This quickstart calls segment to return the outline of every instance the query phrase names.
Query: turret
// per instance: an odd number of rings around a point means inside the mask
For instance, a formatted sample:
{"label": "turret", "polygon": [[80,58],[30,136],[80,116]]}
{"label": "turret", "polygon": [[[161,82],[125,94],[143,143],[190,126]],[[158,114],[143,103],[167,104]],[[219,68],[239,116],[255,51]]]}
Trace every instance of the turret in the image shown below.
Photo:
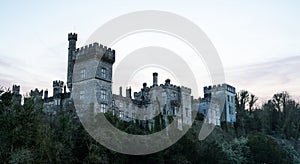
{"label": "turret", "polygon": [[40,91],[36,88],[35,90],[31,90],[30,93],[30,97],[34,99],[35,100],[42,100],[43,94],[43,90]]}
{"label": "turret", "polygon": [[68,36],[69,45],[68,50],[68,63],[67,80],[67,86],[70,92],[72,89],[72,79],[73,71],[75,60],[76,47],[77,35],[76,33],[69,33]]}
{"label": "turret", "polygon": [[13,84],[12,91],[14,95],[19,95],[20,91],[20,86],[14,85]]}
{"label": "turret", "polygon": [[21,105],[21,99],[22,97],[20,93],[20,86],[14,85],[13,85],[12,89],[13,97],[12,95],[12,100],[13,104],[16,104]]}
{"label": "turret", "polygon": [[62,89],[64,84],[63,81],[53,81],[53,97],[58,98],[60,97],[62,93]]}
{"label": "turret", "polygon": [[165,85],[170,85],[170,79],[166,79],[165,81]]}
{"label": "turret", "polygon": [[143,83],[143,88],[144,90],[147,86],[147,83]]}

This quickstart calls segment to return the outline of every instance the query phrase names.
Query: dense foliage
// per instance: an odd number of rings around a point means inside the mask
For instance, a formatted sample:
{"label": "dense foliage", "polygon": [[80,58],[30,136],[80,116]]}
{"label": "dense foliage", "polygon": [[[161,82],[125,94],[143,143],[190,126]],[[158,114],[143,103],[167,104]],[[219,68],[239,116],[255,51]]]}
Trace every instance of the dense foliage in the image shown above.
{"label": "dense foliage", "polygon": [[[192,127],[184,137],[180,139],[177,143],[165,150],[154,154],[141,156],[135,156],[120,154],[112,151],[100,145],[87,134],[79,121],[73,108],[62,110],[58,113],[54,115],[48,115],[43,112],[40,105],[36,105],[34,101],[27,101],[24,105],[14,104],[12,100],[13,94],[9,91],[0,90],[0,159],[1,163],[300,163],[300,109],[299,104],[292,100],[286,92],[275,94],[272,99],[267,102],[260,107],[254,106],[257,100],[256,96],[246,91],[239,92],[236,97],[237,115],[237,121],[234,127],[224,124],[222,128],[217,127],[209,137],[202,141],[198,141],[198,134],[203,122],[203,116],[198,115]],[[161,130],[165,126],[157,122],[151,130],[146,129],[139,123],[127,123],[119,120],[109,112],[106,116],[110,122],[120,129],[133,134],[146,134]]]}

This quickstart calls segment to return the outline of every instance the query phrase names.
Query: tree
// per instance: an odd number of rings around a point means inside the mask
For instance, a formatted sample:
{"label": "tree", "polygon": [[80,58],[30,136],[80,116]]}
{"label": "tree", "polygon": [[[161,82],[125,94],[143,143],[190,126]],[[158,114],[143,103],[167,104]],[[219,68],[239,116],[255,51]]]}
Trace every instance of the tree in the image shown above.
{"label": "tree", "polygon": [[249,111],[252,112],[253,112],[253,107],[256,102],[258,99],[254,94],[250,94],[249,107]]}
{"label": "tree", "polygon": [[248,144],[252,153],[253,158],[255,163],[272,163],[276,164],[276,163],[280,164],[283,163],[287,163],[288,160],[286,155],[285,153],[280,147],[275,140],[270,137],[260,133],[259,133],[249,137]]}

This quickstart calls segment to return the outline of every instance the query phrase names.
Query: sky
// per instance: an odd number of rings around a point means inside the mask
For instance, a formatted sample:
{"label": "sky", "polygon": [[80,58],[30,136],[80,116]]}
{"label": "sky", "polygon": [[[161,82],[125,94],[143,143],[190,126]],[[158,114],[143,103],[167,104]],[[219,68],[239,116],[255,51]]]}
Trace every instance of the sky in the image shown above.
{"label": "sky", "polygon": [[[223,1],[219,0],[205,1],[182,1],[170,0],[160,1],[156,0],[148,1],[129,0],[125,1],[75,1],[53,1],[46,2],[40,1],[34,2],[23,1],[19,2],[11,1],[2,2],[0,8],[0,18],[1,22],[0,31],[0,86],[8,88],[14,84],[21,85],[21,93],[26,95],[32,88],[47,89],[51,92],[53,79],[66,81],[67,61],[67,34],[75,31],[78,35],[77,47],[82,47],[93,32],[106,22],[114,18],[127,13],[144,10],[159,10],[171,12],[186,18],[198,25],[209,38],[217,50],[224,67],[226,82],[236,87],[237,91],[245,89],[258,96],[261,101],[269,100],[275,92],[288,91],[295,100],[300,101],[300,1],[260,1],[256,0],[248,1],[239,1],[233,0]],[[125,41],[113,47],[117,52],[125,52],[122,48],[127,46]],[[145,80],[150,82],[151,76],[149,73],[149,79],[145,79],[139,75],[135,76],[138,82]],[[144,39],[145,43],[152,37],[140,35],[137,39]],[[159,82],[163,84],[163,76]],[[209,84],[203,81],[203,86]]]}

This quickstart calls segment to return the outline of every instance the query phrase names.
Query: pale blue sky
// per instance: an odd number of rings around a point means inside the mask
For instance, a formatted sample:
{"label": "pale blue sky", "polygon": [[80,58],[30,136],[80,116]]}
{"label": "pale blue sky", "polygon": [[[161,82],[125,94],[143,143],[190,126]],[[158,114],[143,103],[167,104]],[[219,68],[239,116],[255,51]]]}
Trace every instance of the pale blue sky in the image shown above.
{"label": "pale blue sky", "polygon": [[9,87],[14,83],[21,85],[22,94],[36,87],[51,90],[52,81],[57,79],[66,81],[67,45],[67,32],[77,32],[79,36],[77,46],[82,46],[91,33],[107,21],[120,15],[139,10],[160,10],[172,12],[187,18],[197,24],[208,36],[215,46],[224,64],[227,82],[235,86],[238,90],[247,89],[254,93],[262,99],[269,98],[276,92],[286,90],[299,101],[300,89],[300,1],[238,1],[234,0],[224,1],[172,1],[91,1],[51,1],[47,2],[39,1],[34,3],[22,1],[3,1],[0,7],[1,12],[0,17],[1,22],[0,31],[0,85]]}

